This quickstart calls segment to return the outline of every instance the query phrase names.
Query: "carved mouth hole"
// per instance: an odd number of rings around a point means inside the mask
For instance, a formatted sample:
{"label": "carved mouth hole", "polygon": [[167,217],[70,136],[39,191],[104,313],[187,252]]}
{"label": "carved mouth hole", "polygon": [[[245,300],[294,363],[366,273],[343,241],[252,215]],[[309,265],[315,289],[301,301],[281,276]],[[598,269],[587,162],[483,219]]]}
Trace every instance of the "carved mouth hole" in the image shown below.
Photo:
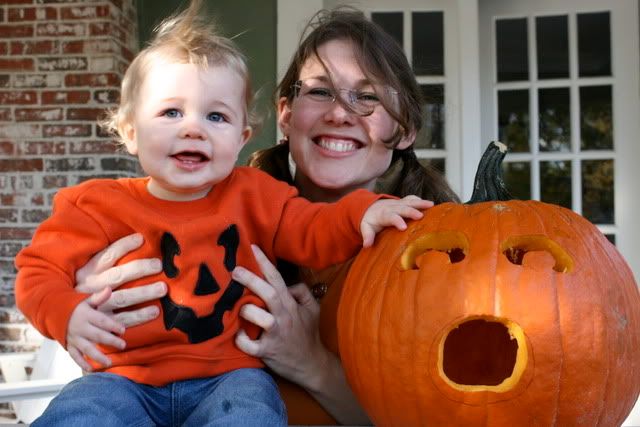
{"label": "carved mouth hole", "polygon": [[442,369],[449,380],[459,385],[468,386],[495,386],[500,384],[506,379],[512,376],[516,363],[518,348],[518,341],[512,337],[507,326],[497,321],[488,321],[484,319],[475,319],[463,323],[449,332],[444,343],[443,362]]}

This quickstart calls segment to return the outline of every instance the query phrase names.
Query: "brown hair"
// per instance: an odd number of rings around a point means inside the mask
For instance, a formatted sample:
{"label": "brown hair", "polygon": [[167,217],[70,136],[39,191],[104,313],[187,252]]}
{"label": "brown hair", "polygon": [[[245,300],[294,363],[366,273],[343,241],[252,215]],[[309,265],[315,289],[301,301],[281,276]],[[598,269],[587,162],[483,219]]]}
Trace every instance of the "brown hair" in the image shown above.
{"label": "brown hair", "polygon": [[[366,19],[362,12],[355,9],[342,7],[334,10],[323,10],[314,15],[304,31],[298,48],[284,76],[277,88],[276,99],[284,97],[290,104],[294,97],[293,85],[299,78],[300,70],[308,59],[315,56],[319,61],[318,48],[331,40],[348,40],[354,43],[356,59],[363,72],[372,83],[390,86],[398,93],[396,105],[392,105],[386,96],[381,97],[382,105],[398,124],[398,128],[392,137],[383,143],[393,150],[392,166],[402,160],[401,178],[392,194],[400,197],[413,194],[432,200],[437,203],[447,201],[458,201],[458,198],[440,173],[431,166],[424,167],[418,162],[412,145],[402,151],[395,148],[403,137],[418,134],[423,122],[422,109],[423,102],[420,89],[405,54],[397,42],[378,25]],[[280,165],[286,165],[287,145],[282,145],[254,153],[250,160],[250,165],[266,170],[277,178],[292,182],[292,178],[287,170],[279,170]]]}
{"label": "brown hair", "polygon": [[119,107],[108,113],[107,117],[101,124],[106,130],[122,137],[123,126],[132,121],[140,89],[150,68],[160,61],[193,64],[203,68],[213,65],[229,67],[241,76],[245,84],[244,100],[245,108],[245,120],[248,125],[254,127],[260,123],[253,110],[254,99],[247,64],[245,57],[231,40],[216,33],[214,26],[202,11],[202,0],[191,0],[188,8],[181,13],[163,20],[154,30],[155,35],[152,41],[137,55],[129,66],[122,81]]}

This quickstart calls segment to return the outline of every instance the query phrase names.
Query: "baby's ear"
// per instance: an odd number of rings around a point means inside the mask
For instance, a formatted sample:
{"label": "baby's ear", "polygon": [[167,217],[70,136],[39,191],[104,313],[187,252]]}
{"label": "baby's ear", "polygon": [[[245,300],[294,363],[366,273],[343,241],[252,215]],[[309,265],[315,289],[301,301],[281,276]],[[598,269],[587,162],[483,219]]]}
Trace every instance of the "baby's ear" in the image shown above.
{"label": "baby's ear", "polygon": [[137,154],[138,150],[136,138],[135,129],[133,125],[129,123],[126,123],[120,126],[120,132],[119,132],[126,147],[128,152],[133,155]]}

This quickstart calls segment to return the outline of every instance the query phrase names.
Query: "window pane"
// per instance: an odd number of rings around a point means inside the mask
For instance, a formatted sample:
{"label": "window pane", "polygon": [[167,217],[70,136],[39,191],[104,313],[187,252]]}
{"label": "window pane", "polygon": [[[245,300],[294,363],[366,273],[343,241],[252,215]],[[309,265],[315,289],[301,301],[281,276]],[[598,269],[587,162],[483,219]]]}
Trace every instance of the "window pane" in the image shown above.
{"label": "window pane", "polygon": [[507,145],[510,152],[529,152],[529,90],[506,90],[498,91],[498,137],[501,142]]}
{"label": "window pane", "polygon": [[611,242],[615,247],[616,242],[616,238],[615,234],[605,234],[605,236],[609,242]]}
{"label": "window pane", "polygon": [[610,12],[602,12],[600,13],[586,13],[577,15],[578,27],[578,53],[579,77],[602,76],[611,76]]}
{"label": "window pane", "polygon": [[571,161],[545,161],[540,163],[540,169],[541,201],[562,206],[572,210],[571,175]]}
{"label": "window pane", "polygon": [[582,161],[582,215],[590,221],[597,224],[614,224],[614,160],[589,160],[587,161]]}
{"label": "window pane", "polygon": [[445,159],[441,158],[432,158],[426,159],[422,158],[424,159],[419,159],[419,162],[425,167],[429,167],[429,166],[434,168],[444,175],[445,175],[446,171],[445,170]]}
{"label": "window pane", "polygon": [[549,16],[536,18],[536,37],[537,53],[538,75],[538,79],[565,78],[569,77],[569,58],[568,35],[568,25],[567,16]]}
{"label": "window pane", "polygon": [[581,146],[581,150],[590,150],[613,149],[612,110],[612,99],[611,86],[607,85],[605,86],[592,86],[580,88],[580,106]]}
{"label": "window pane", "polygon": [[415,74],[422,75],[444,75],[444,44],[443,21],[443,12],[412,12],[412,51],[413,67]]}
{"label": "window pane", "polygon": [[379,25],[397,41],[403,47],[403,12],[372,12],[372,21]]}
{"label": "window pane", "polygon": [[531,200],[530,173],[530,162],[508,162],[503,164],[503,176],[507,189],[515,199],[524,200]]}
{"label": "window pane", "polygon": [[445,149],[445,137],[444,133],[445,129],[444,92],[444,85],[439,84],[437,85],[421,85],[420,87],[425,101],[423,114],[424,116],[423,126],[416,139],[415,148],[439,149]]}
{"label": "window pane", "polygon": [[515,19],[502,19],[496,21],[497,78],[500,82],[505,81],[528,80],[529,76],[527,23],[526,18],[519,18]]}
{"label": "window pane", "polygon": [[569,88],[539,89],[539,147],[540,151],[561,151],[566,152],[570,151],[570,105]]}

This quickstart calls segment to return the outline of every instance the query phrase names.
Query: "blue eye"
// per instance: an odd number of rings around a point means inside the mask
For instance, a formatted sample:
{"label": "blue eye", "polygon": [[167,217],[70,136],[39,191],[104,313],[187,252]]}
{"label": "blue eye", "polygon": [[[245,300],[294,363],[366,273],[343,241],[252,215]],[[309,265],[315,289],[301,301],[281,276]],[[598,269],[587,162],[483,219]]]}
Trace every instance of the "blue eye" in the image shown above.
{"label": "blue eye", "polygon": [[215,122],[222,122],[226,121],[225,116],[220,113],[216,112],[212,112],[207,115],[207,120]]}
{"label": "blue eye", "polygon": [[170,118],[176,118],[181,117],[181,115],[180,111],[174,108],[169,108],[171,109],[168,109],[163,112],[163,116]]}

